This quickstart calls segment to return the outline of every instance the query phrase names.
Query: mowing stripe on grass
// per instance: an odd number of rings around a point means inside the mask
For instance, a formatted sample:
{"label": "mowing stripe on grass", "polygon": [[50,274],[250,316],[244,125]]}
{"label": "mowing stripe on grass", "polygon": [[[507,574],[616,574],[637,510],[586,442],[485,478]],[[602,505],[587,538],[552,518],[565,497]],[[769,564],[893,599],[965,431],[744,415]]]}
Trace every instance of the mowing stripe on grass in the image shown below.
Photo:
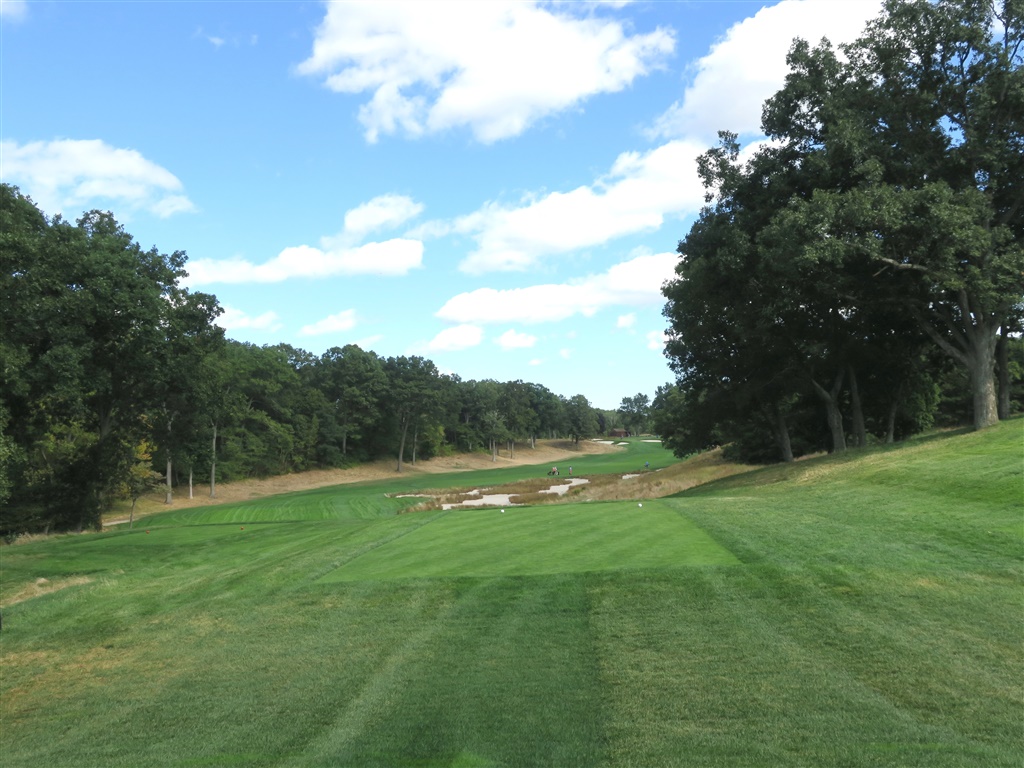
{"label": "mowing stripe on grass", "polygon": [[321,578],[322,583],[379,579],[540,575],[593,571],[711,565],[734,565],[740,562],[699,527],[677,514],[668,504],[650,501],[641,508],[631,501],[587,504],[508,508],[505,514],[496,509],[456,511],[367,552]]}

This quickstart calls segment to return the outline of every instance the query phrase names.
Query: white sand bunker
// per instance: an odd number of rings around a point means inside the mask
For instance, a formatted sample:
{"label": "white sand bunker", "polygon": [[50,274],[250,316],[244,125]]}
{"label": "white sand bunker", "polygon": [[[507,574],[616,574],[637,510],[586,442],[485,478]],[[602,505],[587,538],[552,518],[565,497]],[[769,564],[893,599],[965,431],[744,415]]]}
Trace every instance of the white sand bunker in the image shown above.
{"label": "white sand bunker", "polygon": [[643,442],[652,443],[660,443],[663,441],[659,439],[645,439],[641,441]]}
{"label": "white sand bunker", "polygon": [[615,441],[609,440],[593,440],[591,441],[600,444],[611,445],[615,445]]}
{"label": "white sand bunker", "polygon": [[621,477],[622,480],[626,480],[635,478],[640,476],[640,474],[638,473],[634,473],[632,474],[626,474]]}
{"label": "white sand bunker", "polygon": [[[448,510],[460,507],[465,507],[486,506],[490,505],[499,506],[520,506],[510,502],[510,494],[494,494],[490,495],[481,495],[477,498],[467,499],[459,503],[442,504],[442,510]],[[479,489],[470,493],[473,494],[480,494]]]}
{"label": "white sand bunker", "polygon": [[622,441],[624,442],[619,442],[615,444],[621,446],[624,445],[630,445],[628,444],[630,443]]}
{"label": "white sand bunker", "polygon": [[549,489],[537,491],[541,493],[563,495],[572,487],[589,483],[589,480],[585,478],[571,478],[568,482],[553,486]]}

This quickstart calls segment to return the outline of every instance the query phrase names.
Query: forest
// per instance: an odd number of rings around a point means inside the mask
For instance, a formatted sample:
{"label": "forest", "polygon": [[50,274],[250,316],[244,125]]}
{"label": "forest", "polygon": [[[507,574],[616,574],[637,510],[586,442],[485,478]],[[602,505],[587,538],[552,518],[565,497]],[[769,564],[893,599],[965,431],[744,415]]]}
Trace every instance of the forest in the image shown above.
{"label": "forest", "polygon": [[825,39],[815,46],[799,40],[791,47],[786,85],[763,105],[762,127],[767,140],[742,150],[736,135],[722,131],[719,144],[698,160],[708,203],[680,245],[677,277],[663,288],[670,331],[667,351],[678,383],[660,389],[654,401],[658,429],[679,454],[727,443],[736,456],[750,460],[787,460],[817,450],[842,451],[875,440],[889,442],[938,424],[965,421],[980,430],[1019,411],[1024,299],[1024,10],[1019,2],[891,2],[857,42],[835,48]]}
{"label": "forest", "polygon": [[[185,290],[186,254],[143,250],[109,212],[90,211],[73,223],[56,216],[49,220],[18,188],[0,184],[0,242],[4,263],[0,286],[0,364],[4,373],[0,393],[0,535],[97,527],[103,511],[119,499],[135,499],[163,483],[169,504],[176,490],[201,477],[215,495],[217,482],[287,473],[392,457],[399,473],[405,463],[455,451],[516,452],[518,443],[556,436],[578,440],[614,426],[619,414],[595,409],[584,395],[560,396],[535,383],[466,380],[439,371],[432,361],[416,356],[383,357],[354,345],[332,348],[319,355],[284,344],[261,346],[229,340],[216,322],[221,310],[214,295]],[[648,397],[639,394],[622,416],[634,428],[645,412]]]}

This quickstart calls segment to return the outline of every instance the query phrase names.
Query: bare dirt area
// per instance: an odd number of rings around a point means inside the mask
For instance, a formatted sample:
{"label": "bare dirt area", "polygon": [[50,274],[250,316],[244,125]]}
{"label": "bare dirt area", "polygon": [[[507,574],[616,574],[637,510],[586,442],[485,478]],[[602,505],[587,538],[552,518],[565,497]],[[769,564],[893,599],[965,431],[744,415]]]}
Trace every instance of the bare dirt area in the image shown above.
{"label": "bare dirt area", "polygon": [[[175,487],[172,506],[166,505],[164,486],[159,487],[136,503],[135,520],[162,511],[245,501],[266,496],[313,489],[327,486],[396,477],[396,459],[387,459],[343,469],[314,470],[267,478],[253,479],[216,484],[216,498],[210,499],[208,484],[194,483],[191,499],[187,485]],[[581,441],[577,446],[568,440],[538,441],[533,449],[528,443],[517,444],[512,458],[505,449],[493,461],[489,453],[460,454],[403,464],[403,475],[441,473],[487,469],[506,466],[558,463],[586,454],[617,452],[622,448],[591,441]],[[123,503],[104,516],[104,526],[127,522],[129,517],[129,504]]]}

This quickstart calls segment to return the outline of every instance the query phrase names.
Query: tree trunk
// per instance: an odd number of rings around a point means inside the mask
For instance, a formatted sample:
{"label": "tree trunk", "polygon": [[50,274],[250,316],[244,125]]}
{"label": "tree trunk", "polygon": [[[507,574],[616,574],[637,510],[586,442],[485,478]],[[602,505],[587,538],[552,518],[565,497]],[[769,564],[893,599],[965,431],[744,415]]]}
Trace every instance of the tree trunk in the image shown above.
{"label": "tree trunk", "polygon": [[978,306],[977,300],[969,295],[965,289],[960,289],[960,317],[965,318],[964,324],[959,325],[952,321],[948,312],[944,318],[946,327],[952,334],[952,342],[919,316],[918,321],[923,329],[942,350],[967,367],[969,373],[973,410],[973,426],[976,430],[997,424],[999,417],[995,381],[995,350],[1001,325]]}
{"label": "tree trunk", "polygon": [[848,368],[850,382],[852,426],[854,435],[855,445],[859,447],[865,447],[867,443],[866,429],[860,395],[854,368],[850,365]]}
{"label": "tree trunk", "polygon": [[132,529],[133,525],[134,514],[135,506],[136,508],[137,497],[133,496],[132,498],[132,502],[130,510],[129,523],[129,529]]}
{"label": "tree trunk", "polygon": [[792,462],[794,458],[792,451],[790,436],[785,415],[776,403],[773,407],[775,423],[775,427],[774,431],[777,444],[784,462]]}
{"label": "tree trunk", "polygon": [[895,423],[898,410],[898,398],[894,397],[890,404],[887,416],[887,421],[885,439],[886,444],[894,444]]}
{"label": "tree trunk", "polygon": [[193,468],[190,464],[189,471],[189,498],[190,500],[194,498],[193,491]]}
{"label": "tree trunk", "polygon": [[211,456],[210,496],[210,498],[216,498],[216,454],[217,426],[215,423],[213,426],[213,434]]}
{"label": "tree trunk", "polygon": [[343,456],[347,456],[347,427],[342,430],[342,452]]}
{"label": "tree trunk", "polygon": [[992,426],[999,421],[994,367],[995,361],[995,344],[979,344],[971,351],[975,354],[968,355],[968,364],[971,382],[973,407],[973,425],[976,430]]}
{"label": "tree trunk", "polygon": [[409,423],[408,420],[403,418],[401,424],[401,434],[396,471],[400,473],[402,472],[402,464],[404,456],[405,445]]}
{"label": "tree trunk", "polygon": [[491,442],[492,462],[496,462],[497,452],[497,445],[496,441],[493,437],[490,442]]}
{"label": "tree trunk", "polygon": [[415,466],[416,462],[416,458],[418,439],[418,425],[414,428],[414,432],[412,444],[412,465]]}
{"label": "tree trunk", "polygon": [[172,480],[172,460],[170,455],[168,453],[166,467],[166,488],[165,503],[169,505],[173,503]]}
{"label": "tree trunk", "polygon": [[996,362],[998,382],[998,392],[997,413],[999,420],[1004,420],[1010,417],[1010,383],[1009,360],[1009,328],[1004,324],[996,346]]}
{"label": "tree trunk", "polygon": [[846,442],[842,416],[838,403],[838,399],[845,376],[845,367],[836,375],[831,391],[825,389],[815,380],[811,380],[813,387],[826,407],[828,423],[832,438],[833,452],[842,452],[846,450]]}

